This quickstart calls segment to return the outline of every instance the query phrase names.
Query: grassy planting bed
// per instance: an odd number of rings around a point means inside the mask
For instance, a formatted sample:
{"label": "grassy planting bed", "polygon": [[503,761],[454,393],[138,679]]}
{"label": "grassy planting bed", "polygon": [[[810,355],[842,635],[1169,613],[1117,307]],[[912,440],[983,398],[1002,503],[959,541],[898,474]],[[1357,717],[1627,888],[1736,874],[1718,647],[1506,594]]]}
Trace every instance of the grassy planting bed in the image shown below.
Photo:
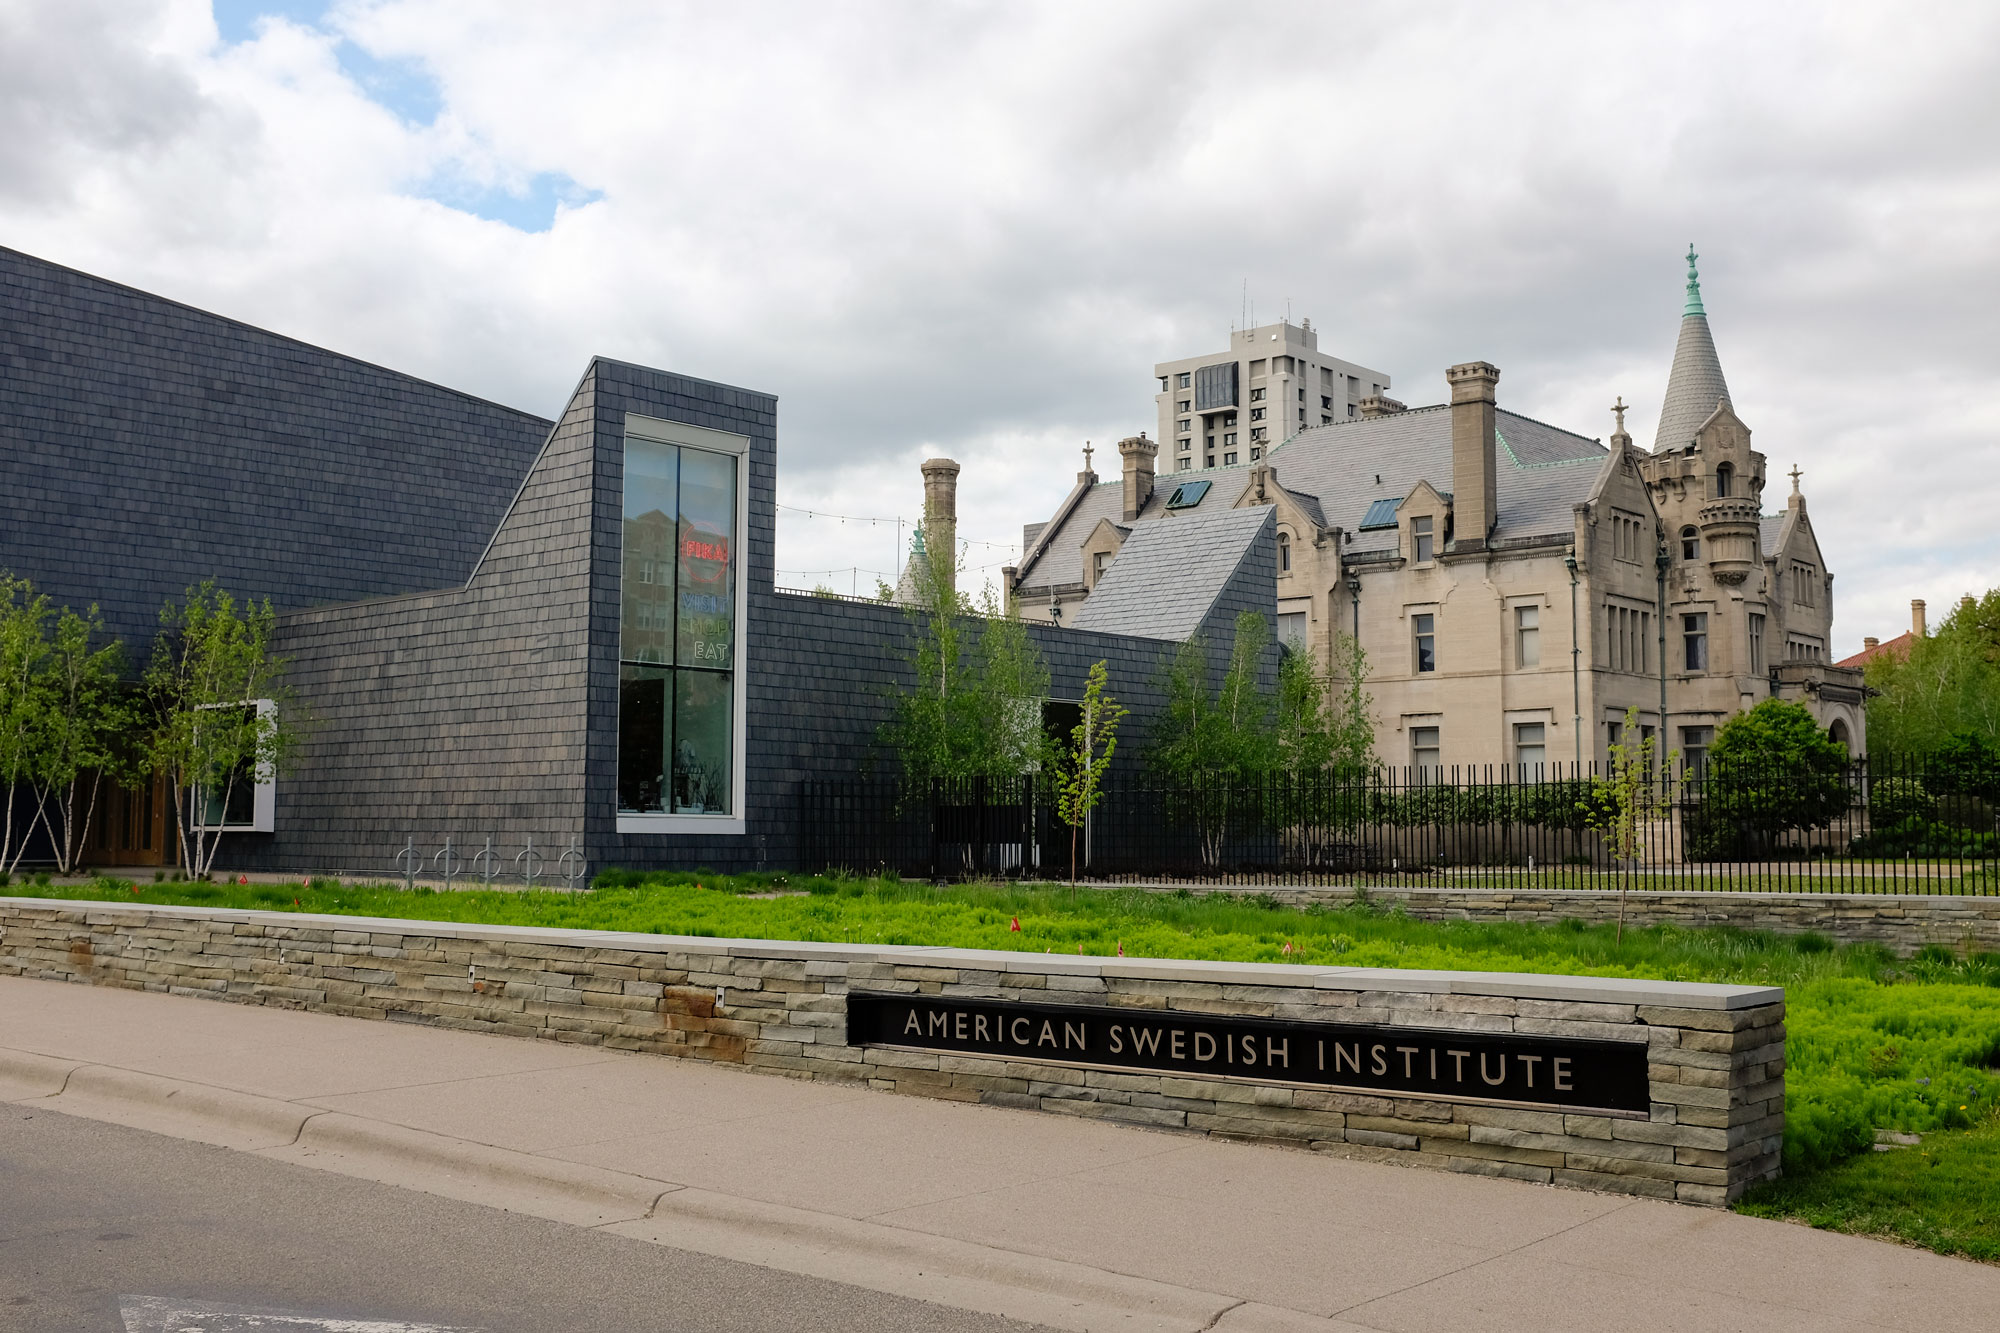
{"label": "grassy planting bed", "polygon": [[[1903,960],[1874,945],[1835,946],[1822,936],[1666,927],[1627,930],[1621,943],[1608,925],[1420,921],[1369,907],[1295,909],[1255,898],[1126,890],[971,885],[942,888],[891,879],[605,873],[590,893],[478,891],[444,893],[379,886],[95,882],[82,886],[16,885],[0,894],[706,936],[962,947],[1301,964],[1560,973],[1784,986],[1788,997],[1786,1179],[1751,1194],[1743,1210],[1896,1239],[1992,1262],[2000,1255],[2000,955],[1965,955],[1936,946]],[[1871,1152],[1881,1130],[1925,1136],[1919,1145]]]}

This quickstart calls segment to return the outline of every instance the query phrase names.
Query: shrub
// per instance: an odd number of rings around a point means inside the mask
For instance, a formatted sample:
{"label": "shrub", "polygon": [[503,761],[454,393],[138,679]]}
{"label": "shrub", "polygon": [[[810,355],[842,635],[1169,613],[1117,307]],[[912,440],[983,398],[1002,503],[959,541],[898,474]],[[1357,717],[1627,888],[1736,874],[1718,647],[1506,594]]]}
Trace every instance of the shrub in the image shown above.
{"label": "shrub", "polygon": [[1914,821],[1928,823],[1936,819],[1937,802],[1921,783],[1908,778],[1892,777],[1877,780],[1871,786],[1868,805],[1872,824],[1877,827],[1889,827]]}

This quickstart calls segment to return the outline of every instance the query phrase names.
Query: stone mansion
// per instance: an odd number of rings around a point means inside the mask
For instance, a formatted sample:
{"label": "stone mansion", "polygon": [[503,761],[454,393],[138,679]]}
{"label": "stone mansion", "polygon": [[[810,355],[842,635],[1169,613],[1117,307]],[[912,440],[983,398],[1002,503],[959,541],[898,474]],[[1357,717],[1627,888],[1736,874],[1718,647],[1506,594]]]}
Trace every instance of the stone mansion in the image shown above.
{"label": "stone mansion", "polygon": [[1865,749],[1862,673],[1831,664],[1832,583],[1795,469],[1781,507],[1766,513],[1767,461],[1734,409],[1712,338],[1691,250],[1679,336],[1652,451],[1639,449],[1624,428],[1622,398],[1609,445],[1499,408],[1499,369],[1480,361],[1448,368],[1449,402],[1408,409],[1378,392],[1361,400],[1355,417],[1302,427],[1238,465],[1159,473],[1158,443],[1142,434],[1119,442],[1123,476],[1104,482],[1087,466],[1048,522],[1026,528],[1022,563],[1005,574],[1011,603],[1027,619],[1174,639],[1187,618],[1145,629],[1148,606],[1172,604],[1171,580],[1201,576],[1205,548],[1234,569],[1245,558],[1240,542],[1216,543],[1215,511],[1264,509],[1271,517],[1279,638],[1335,673],[1337,635],[1354,634],[1366,651],[1379,758],[1388,764],[1437,767],[1603,761],[1632,710],[1641,729],[1698,769],[1719,724],[1767,696],[1799,701],[1856,753]]}

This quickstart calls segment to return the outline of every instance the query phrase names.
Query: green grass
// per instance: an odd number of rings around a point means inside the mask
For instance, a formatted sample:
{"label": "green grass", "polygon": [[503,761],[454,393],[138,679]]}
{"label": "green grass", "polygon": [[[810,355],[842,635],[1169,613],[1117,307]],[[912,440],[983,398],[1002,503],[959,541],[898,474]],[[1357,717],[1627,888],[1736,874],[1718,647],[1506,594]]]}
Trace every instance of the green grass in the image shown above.
{"label": "green grass", "polygon": [[1888,1238],[1940,1252],[1992,1263],[2000,1262],[2000,1122],[1990,1121],[1977,1129],[1928,1134],[1920,1146],[1861,1154],[1820,1170],[1794,1174],[1755,1189],[1738,1204],[1738,1210],[1752,1215],[1800,1222],[1826,1229]]}
{"label": "green grass", "polygon": [[[1254,896],[984,885],[937,888],[916,882],[809,877],[608,873],[593,893],[486,891],[443,893],[375,886],[96,882],[86,887],[36,886],[7,891],[57,897],[672,934],[1042,951],[1327,965],[1541,972],[1784,986],[1788,997],[1786,1185],[1799,1199],[1846,1198],[1837,1182],[1902,1169],[1866,1149],[1881,1128],[1964,1138],[1973,1159],[2000,1143],[1989,1129],[2000,1095],[2000,955],[1966,955],[1936,946],[1902,961],[1875,945],[1834,946],[1824,936],[1665,927],[1627,930],[1621,943],[1608,925],[1423,921],[1367,907],[1298,910]],[[1960,1235],[1956,1208],[1993,1207],[1970,1190],[1991,1175],[1956,1172],[1925,1177],[1941,1203],[1915,1205],[1918,1225]]]}

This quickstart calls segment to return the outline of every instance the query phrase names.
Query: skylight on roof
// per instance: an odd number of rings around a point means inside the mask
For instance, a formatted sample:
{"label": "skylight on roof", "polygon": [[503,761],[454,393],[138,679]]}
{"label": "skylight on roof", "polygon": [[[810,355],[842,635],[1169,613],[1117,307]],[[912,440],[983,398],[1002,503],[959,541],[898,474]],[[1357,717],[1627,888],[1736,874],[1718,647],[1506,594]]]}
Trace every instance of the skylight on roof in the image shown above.
{"label": "skylight on roof", "polygon": [[1212,482],[1207,480],[1185,482],[1177,487],[1167,501],[1165,508],[1169,510],[1192,508],[1199,504],[1212,486]]}
{"label": "skylight on roof", "polygon": [[1396,512],[1400,504],[1400,499],[1389,498],[1375,501],[1370,505],[1359,526],[1360,531],[1392,529],[1397,526]]}

